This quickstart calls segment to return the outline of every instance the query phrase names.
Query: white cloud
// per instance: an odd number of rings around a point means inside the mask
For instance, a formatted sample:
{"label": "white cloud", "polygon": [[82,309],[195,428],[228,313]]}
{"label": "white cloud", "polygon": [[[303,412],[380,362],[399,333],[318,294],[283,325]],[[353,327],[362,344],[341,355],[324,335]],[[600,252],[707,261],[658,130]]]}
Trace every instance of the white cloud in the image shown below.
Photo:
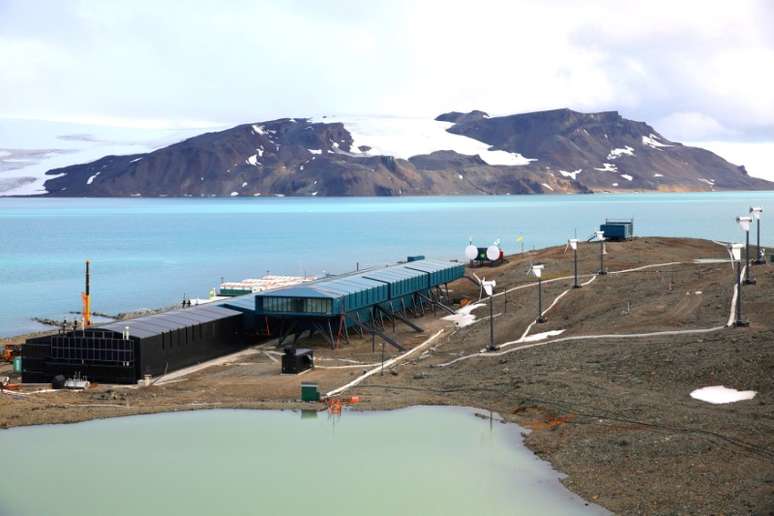
{"label": "white cloud", "polygon": [[735,132],[721,125],[717,120],[710,116],[702,113],[688,112],[677,112],[669,115],[657,121],[655,126],[663,136],[674,141],[693,140],[699,140],[711,138],[719,138],[735,136]]}
{"label": "white cloud", "polygon": [[139,0],[126,4],[93,0],[46,3],[9,0],[0,4],[0,114],[6,116],[90,120],[101,118],[184,125],[197,120],[237,123],[275,117],[349,113],[425,116],[448,110],[483,109],[497,114],[566,107],[584,110],[619,109],[627,117],[652,122],[663,118],[673,126],[666,133],[675,139],[718,138],[728,130],[742,138],[774,126],[774,45],[774,9],[769,1],[714,2],[654,0],[623,5],[615,1],[567,2],[428,0],[420,3],[407,0],[362,2],[343,0],[323,3],[299,0],[282,2],[236,0],[226,3],[180,3]]}
{"label": "white cloud", "polygon": [[695,141],[687,145],[704,148],[717,154],[732,163],[744,166],[750,176],[774,181],[774,141],[752,142],[717,141]]}

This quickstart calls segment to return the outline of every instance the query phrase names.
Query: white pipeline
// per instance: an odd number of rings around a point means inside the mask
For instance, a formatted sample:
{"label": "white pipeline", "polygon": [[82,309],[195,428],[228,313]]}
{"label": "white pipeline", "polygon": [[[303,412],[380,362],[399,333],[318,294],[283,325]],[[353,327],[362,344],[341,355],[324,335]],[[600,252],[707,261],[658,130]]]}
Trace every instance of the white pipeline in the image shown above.
{"label": "white pipeline", "polygon": [[410,350],[381,364],[367,372],[345,385],[331,391],[325,394],[325,398],[337,395],[346,390],[357,385],[367,378],[378,372],[403,360],[412,354],[429,346],[429,344],[444,332],[443,328],[437,332],[421,344]]}
{"label": "white pipeline", "polygon": [[[715,331],[724,327],[715,327],[707,329],[687,330],[672,330],[661,332],[637,334],[605,335],[566,337],[549,341],[526,345],[499,353],[488,352],[484,349],[476,353],[457,358],[449,362],[437,365],[436,367],[445,367],[466,359],[481,356],[500,356],[506,353],[557,342],[593,338],[633,338],[651,336],[691,333],[701,333]],[[609,274],[618,274],[634,272],[653,268],[685,264],[687,262],[665,262],[616,271],[610,271]],[[496,346],[500,349],[517,344],[523,343],[537,321],[535,320],[529,324],[519,339]],[[554,299],[550,306],[540,314],[544,315],[556,305],[572,288],[564,291]],[[731,317],[728,322],[730,326],[733,322],[737,293],[735,287],[731,310]],[[545,280],[543,283],[573,278],[573,276]],[[598,277],[595,273],[588,281],[584,282],[581,286],[586,286]],[[524,288],[536,285],[536,283],[516,287],[508,291]]]}
{"label": "white pipeline", "polygon": [[639,338],[674,335],[700,334],[713,332],[725,329],[724,325],[710,328],[702,329],[674,330],[670,330],[658,332],[630,334],[607,334],[597,335],[575,336],[567,337],[541,342],[529,344],[499,352],[481,352],[463,356],[446,363],[436,365],[435,367],[447,367],[464,360],[480,357],[498,357],[509,353],[546,345],[569,341],[595,339],[618,339]]}
{"label": "white pipeline", "polygon": [[[730,313],[728,321],[726,325],[728,327],[734,326],[735,318],[736,305],[738,301],[739,292],[738,287],[735,283],[732,296]],[[746,265],[742,269],[740,273],[740,277],[745,277]]]}

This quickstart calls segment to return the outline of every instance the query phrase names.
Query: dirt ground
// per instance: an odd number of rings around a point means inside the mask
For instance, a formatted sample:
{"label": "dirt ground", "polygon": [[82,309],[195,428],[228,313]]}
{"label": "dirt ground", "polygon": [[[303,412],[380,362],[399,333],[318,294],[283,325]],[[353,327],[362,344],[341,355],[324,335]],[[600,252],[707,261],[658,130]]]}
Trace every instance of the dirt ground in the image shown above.
{"label": "dirt ground", "polygon": [[[763,265],[752,268],[758,284],[743,287],[743,310],[751,325],[746,328],[723,328],[728,320],[735,276],[729,263],[695,263],[695,259],[728,259],[724,247],[710,241],[687,239],[645,238],[608,245],[605,266],[611,273],[596,277],[581,289],[572,289],[572,252],[559,247],[509,257],[506,265],[467,271],[497,281],[496,291],[511,290],[494,298],[496,352],[479,354],[489,343],[488,305],[473,311],[478,321],[462,329],[432,313],[416,321],[426,330],[420,334],[397,322],[397,337],[407,347],[419,345],[439,330],[444,331],[431,343],[381,374],[377,373],[344,393],[362,398],[356,409],[387,409],[419,404],[465,405],[492,410],[530,430],[525,439],[528,446],[567,475],[565,485],[588,500],[623,514],[774,514],[774,281],[774,267]],[[224,365],[214,366],[166,384],[143,388],[97,386],[85,392],[63,392],[0,396],[0,427],[63,422],[141,413],[221,407],[270,408],[326,408],[321,404],[299,403],[300,382],[317,382],[324,393],[354,380],[381,360],[381,342],[372,350],[371,338],[353,338],[351,344],[332,351],[320,341],[306,341],[314,348],[319,367],[299,376],[281,376],[272,344],[259,345],[255,352]],[[546,315],[547,321],[531,327],[530,335],[563,330],[559,336],[516,343],[537,315],[537,292],[534,279],[526,274],[530,263],[544,263],[544,309],[566,292]],[[753,400],[715,406],[689,397],[690,391],[715,384],[758,393]],[[588,282],[599,268],[599,244],[582,244],[579,253],[580,282]],[[450,286],[452,299],[478,300],[479,288],[464,279]],[[703,333],[640,335],[653,332],[714,329]],[[386,345],[387,360],[400,353]],[[618,272],[650,265],[642,270]]]}

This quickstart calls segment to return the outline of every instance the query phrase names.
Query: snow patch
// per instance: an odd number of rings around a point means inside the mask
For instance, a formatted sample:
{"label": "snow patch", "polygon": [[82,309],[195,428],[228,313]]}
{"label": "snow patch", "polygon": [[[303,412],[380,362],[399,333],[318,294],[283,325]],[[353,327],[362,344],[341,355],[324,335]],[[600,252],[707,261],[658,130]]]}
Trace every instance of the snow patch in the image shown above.
{"label": "snow patch", "polygon": [[628,146],[623,147],[625,148],[616,148],[611,150],[606,159],[610,160],[614,160],[624,155],[634,156],[634,148]]}
{"label": "snow patch", "polygon": [[139,157],[139,158],[134,159],[130,161],[130,163],[134,163],[139,161],[143,159],[143,157]]}
{"label": "snow patch", "polygon": [[317,155],[322,154],[322,150],[320,149],[307,149],[310,153],[315,154]]}
{"label": "snow patch", "polygon": [[658,141],[658,136],[652,133],[648,136],[642,136],[642,141],[643,145],[656,149],[660,150],[662,148],[666,147],[670,147],[673,145],[666,144]]}
{"label": "snow patch", "polygon": [[546,188],[551,191],[554,191],[554,188],[553,188],[549,185],[545,183],[542,183],[542,186]]}
{"label": "snow patch", "polygon": [[698,180],[706,183],[710,185],[710,186],[714,186],[715,181],[711,179],[707,179],[702,177],[699,177]]}
{"label": "snow patch", "polygon": [[628,181],[632,181],[633,180],[633,176],[626,174],[621,174],[621,178],[622,177]]}
{"label": "snow patch", "polygon": [[465,177],[461,174],[458,174],[458,178],[461,180],[465,179],[463,178]]}
{"label": "snow patch", "polygon": [[238,196],[240,194],[237,192],[231,192],[230,195],[232,197]]}
{"label": "snow patch", "polygon": [[663,174],[657,173],[655,173],[654,176],[655,177],[657,178],[664,177]]}
{"label": "snow patch", "polygon": [[248,184],[248,182],[243,182],[241,186],[243,188],[245,188]]}
{"label": "snow patch", "polygon": [[560,174],[565,177],[569,177],[573,180],[577,180],[577,175],[581,173],[583,169],[579,169],[572,172],[565,171],[563,170],[559,170]]}
{"label": "snow patch", "polygon": [[100,175],[101,172],[97,172],[97,173],[89,177],[86,182],[87,185],[91,185],[96,177],[99,175]]}
{"label": "snow patch", "polygon": [[723,404],[752,399],[756,396],[757,391],[739,391],[722,386],[710,386],[694,390],[689,394],[692,398],[714,404]]}
{"label": "snow patch", "polygon": [[618,187],[619,185],[619,183],[615,182],[613,183],[612,184],[613,187]]}
{"label": "snow patch", "polygon": [[253,123],[252,128],[255,134],[261,135],[265,135],[267,133],[262,125],[254,124]]}
{"label": "snow patch", "polygon": [[319,191],[314,191],[316,192],[312,192],[311,195],[312,196],[317,196],[318,192]]}
{"label": "snow patch", "polygon": [[557,336],[565,332],[565,329],[561,329],[559,330],[552,330],[528,336],[524,338],[519,341],[521,343],[535,342],[536,341],[544,340],[551,337]]}
{"label": "snow patch", "polygon": [[245,163],[249,164],[253,166],[257,166],[258,162],[258,158],[257,154],[252,154],[254,155],[249,156]]}
{"label": "snow patch", "polygon": [[603,164],[603,167],[599,168],[595,168],[594,170],[605,172],[610,172],[617,173],[618,171],[617,166],[613,164],[607,162]]}
{"label": "snow patch", "polygon": [[350,149],[358,149],[362,146],[371,147],[367,152],[355,154],[359,156],[385,155],[404,159],[441,150],[451,150],[461,154],[470,156],[477,155],[489,165],[523,166],[537,160],[524,157],[518,153],[492,149],[488,144],[465,136],[450,133],[446,130],[455,124],[448,122],[443,122],[426,118],[357,116],[344,117],[329,116],[319,121],[325,123],[342,123],[354,138]]}
{"label": "snow patch", "polygon": [[474,310],[487,305],[484,303],[471,303],[457,310],[455,314],[446,316],[441,319],[447,320],[455,323],[456,326],[461,328],[473,324],[476,320],[476,316],[470,312]]}

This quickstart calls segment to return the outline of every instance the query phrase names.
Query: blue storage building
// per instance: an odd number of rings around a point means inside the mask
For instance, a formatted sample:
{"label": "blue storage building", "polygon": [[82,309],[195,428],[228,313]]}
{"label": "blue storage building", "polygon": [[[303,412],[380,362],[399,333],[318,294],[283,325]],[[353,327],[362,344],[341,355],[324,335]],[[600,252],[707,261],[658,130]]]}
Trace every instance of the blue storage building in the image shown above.
{"label": "blue storage building", "polygon": [[620,241],[629,240],[634,236],[633,219],[627,220],[616,220],[606,219],[605,223],[600,225],[600,231],[602,231],[606,240]]}

